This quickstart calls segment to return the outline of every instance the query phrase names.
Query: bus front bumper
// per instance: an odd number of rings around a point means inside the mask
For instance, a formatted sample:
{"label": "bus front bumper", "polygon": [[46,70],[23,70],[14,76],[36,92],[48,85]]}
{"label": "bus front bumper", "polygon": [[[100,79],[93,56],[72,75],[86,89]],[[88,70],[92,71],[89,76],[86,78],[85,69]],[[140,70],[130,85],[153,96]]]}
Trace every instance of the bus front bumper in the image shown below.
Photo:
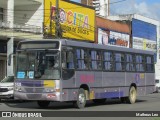
{"label": "bus front bumper", "polygon": [[14,99],[17,100],[40,100],[55,101],[60,101],[60,92],[48,93],[28,93],[14,92]]}

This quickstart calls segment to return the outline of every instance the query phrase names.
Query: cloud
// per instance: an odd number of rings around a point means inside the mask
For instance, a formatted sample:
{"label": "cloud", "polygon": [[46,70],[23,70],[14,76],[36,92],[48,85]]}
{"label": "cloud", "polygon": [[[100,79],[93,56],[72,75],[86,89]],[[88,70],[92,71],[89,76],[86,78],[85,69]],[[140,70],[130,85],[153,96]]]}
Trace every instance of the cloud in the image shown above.
{"label": "cloud", "polygon": [[136,0],[126,0],[126,1],[119,3],[111,5],[110,4],[110,9],[111,15],[126,14],[131,14],[135,13],[140,14],[144,16],[159,20],[160,20],[160,3],[153,3],[153,4],[145,2],[146,1],[142,1],[137,3]]}

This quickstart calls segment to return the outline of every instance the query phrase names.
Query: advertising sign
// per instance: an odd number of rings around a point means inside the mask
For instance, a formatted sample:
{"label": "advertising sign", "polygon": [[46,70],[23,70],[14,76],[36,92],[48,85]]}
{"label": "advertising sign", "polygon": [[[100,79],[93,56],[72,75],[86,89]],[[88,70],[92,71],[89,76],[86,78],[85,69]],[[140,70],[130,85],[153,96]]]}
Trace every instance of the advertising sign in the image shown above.
{"label": "advertising sign", "polygon": [[[95,30],[95,10],[91,8],[85,7],[75,3],[63,1],[61,0],[59,2],[59,8],[60,24],[62,31],[62,37],[67,38],[75,39],[80,40],[85,40],[89,41],[94,42]],[[55,4],[56,6],[56,0],[45,0],[44,9],[45,9],[44,16],[44,29],[45,29],[44,33],[49,34],[55,35],[55,15],[56,9]]]}
{"label": "advertising sign", "polygon": [[108,43],[108,36],[107,32],[99,28],[98,29],[98,43],[101,44],[107,45]]}
{"label": "advertising sign", "polygon": [[98,31],[98,42],[99,44],[112,45],[116,46],[125,47],[129,48],[129,35],[127,34],[117,32],[111,31],[106,31],[99,28]]}
{"label": "advertising sign", "polygon": [[133,48],[139,49],[152,51],[156,51],[157,47],[156,41],[148,40],[143,38],[133,37]]}
{"label": "advertising sign", "polygon": [[132,19],[132,36],[135,37],[143,38],[154,41],[157,41],[157,29],[156,25],[151,24],[140,20],[134,19]]}

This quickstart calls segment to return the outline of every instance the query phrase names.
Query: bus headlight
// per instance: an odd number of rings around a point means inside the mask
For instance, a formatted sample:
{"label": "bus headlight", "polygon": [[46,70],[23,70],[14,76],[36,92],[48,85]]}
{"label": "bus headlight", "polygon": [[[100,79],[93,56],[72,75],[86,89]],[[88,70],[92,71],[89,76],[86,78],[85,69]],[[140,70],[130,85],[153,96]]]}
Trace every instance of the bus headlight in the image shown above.
{"label": "bus headlight", "polygon": [[48,93],[54,92],[55,90],[54,89],[46,88],[43,90]]}

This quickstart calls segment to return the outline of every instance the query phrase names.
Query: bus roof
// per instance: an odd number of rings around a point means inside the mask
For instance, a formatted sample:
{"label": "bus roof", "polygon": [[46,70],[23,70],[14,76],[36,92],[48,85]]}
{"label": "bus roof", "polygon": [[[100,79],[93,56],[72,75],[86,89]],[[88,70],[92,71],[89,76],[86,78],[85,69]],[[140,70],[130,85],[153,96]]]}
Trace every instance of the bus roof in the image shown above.
{"label": "bus roof", "polygon": [[77,41],[65,39],[44,39],[40,40],[24,40],[19,42],[22,43],[31,42],[35,41],[33,42],[38,41],[36,42],[40,41],[44,41],[49,42],[54,41],[52,42],[56,41],[60,41],[62,45],[73,46],[77,47],[92,48],[106,50],[120,51],[123,52],[130,52],[134,53],[149,54],[154,55],[154,52],[152,51],[143,50],[131,48],[120,47],[116,46],[108,45],[104,45],[92,43],[85,42],[81,41]]}

